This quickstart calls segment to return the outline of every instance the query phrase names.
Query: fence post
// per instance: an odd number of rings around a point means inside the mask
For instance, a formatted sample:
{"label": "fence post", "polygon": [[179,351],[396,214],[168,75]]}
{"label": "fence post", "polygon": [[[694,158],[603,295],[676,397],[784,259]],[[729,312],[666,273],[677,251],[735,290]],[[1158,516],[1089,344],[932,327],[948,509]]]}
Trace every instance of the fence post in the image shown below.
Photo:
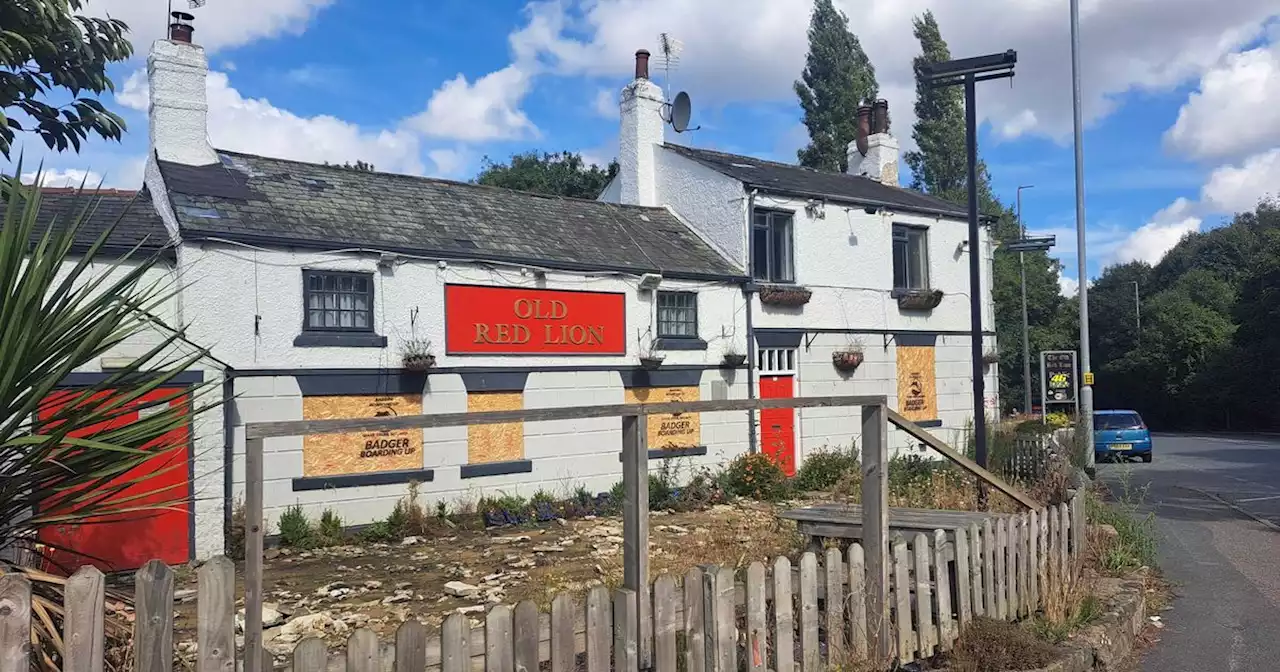
{"label": "fence post", "polygon": [[886,405],[862,406],[862,449],[861,453],[862,485],[862,527],[866,566],[867,615],[871,626],[869,633],[874,640],[872,649],[875,660],[886,660],[891,651],[888,601],[889,579],[888,500],[887,470],[888,464],[888,417]]}
{"label": "fence post", "polygon": [[[244,651],[257,652],[262,649],[263,559],[264,528],[263,509],[263,462],[264,438],[251,438],[246,441],[245,494],[246,515],[245,548],[245,638]],[[244,672],[263,672],[261,656],[248,653],[244,656]]]}
{"label": "fence post", "polygon": [[[172,670],[174,657],[173,636],[174,612],[174,574],[166,564],[154,559],[145,564],[135,575],[135,597],[136,615],[134,631],[135,672],[168,672]],[[246,659],[257,658],[261,664],[261,655],[246,654]],[[261,649],[248,649],[247,651],[256,652]]]}
{"label": "fence post", "polygon": [[622,417],[624,502],[624,588],[635,592],[637,599],[637,619],[635,623],[638,660],[641,667],[651,667],[651,629],[645,626],[651,623],[652,603],[650,599],[648,546],[649,538],[647,415]]}
{"label": "fence post", "polygon": [[30,667],[28,655],[30,650],[31,624],[31,586],[27,576],[15,573],[0,575],[0,672],[29,672]]}
{"label": "fence post", "polygon": [[104,609],[105,581],[102,572],[95,567],[83,566],[67,581],[65,592],[65,613],[63,625],[64,653],[63,672],[101,672],[104,667]]}
{"label": "fence post", "polygon": [[198,572],[197,611],[198,615],[197,630],[197,672],[236,672],[235,626],[234,622],[235,606],[235,564],[224,556],[216,556],[204,564]]}

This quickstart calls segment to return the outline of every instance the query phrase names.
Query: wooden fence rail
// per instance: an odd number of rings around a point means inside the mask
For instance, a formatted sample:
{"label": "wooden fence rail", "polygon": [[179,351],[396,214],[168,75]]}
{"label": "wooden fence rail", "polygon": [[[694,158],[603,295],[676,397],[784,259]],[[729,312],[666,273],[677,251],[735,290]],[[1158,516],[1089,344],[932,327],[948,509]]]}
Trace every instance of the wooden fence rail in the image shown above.
{"label": "wooden fence rail", "polygon": [[[312,636],[297,642],[286,667],[298,672],[535,672],[545,663],[552,672],[586,671],[735,672],[743,666],[751,672],[809,672],[874,656],[874,632],[887,623],[895,646],[889,658],[905,663],[950,650],[966,624],[979,615],[1014,620],[1035,613],[1055,590],[1061,590],[1084,546],[1083,497],[1070,502],[954,531],[893,536],[887,568],[893,590],[882,613],[868,607],[867,560],[860,544],[803,554],[796,563],[782,556],[767,565],[756,561],[742,571],[715,566],[693,568],[682,577],[661,575],[643,593],[597,585],[583,595],[559,594],[544,614],[531,602],[490,607],[482,626],[473,629],[466,615],[451,614],[436,634],[412,619],[399,627],[392,643],[380,644],[374,632],[363,627],[350,634],[342,652],[330,652],[325,640]],[[234,672],[244,653],[235,651],[234,565],[217,557],[199,568],[197,672]],[[171,672],[174,665],[174,574],[167,565],[153,559],[136,574],[135,672]],[[64,626],[65,670],[95,672],[103,670],[103,576],[96,568],[83,567],[68,580]],[[24,575],[0,575],[0,672],[28,672],[31,647],[31,587]],[[271,658],[260,649],[257,658],[269,669]]]}

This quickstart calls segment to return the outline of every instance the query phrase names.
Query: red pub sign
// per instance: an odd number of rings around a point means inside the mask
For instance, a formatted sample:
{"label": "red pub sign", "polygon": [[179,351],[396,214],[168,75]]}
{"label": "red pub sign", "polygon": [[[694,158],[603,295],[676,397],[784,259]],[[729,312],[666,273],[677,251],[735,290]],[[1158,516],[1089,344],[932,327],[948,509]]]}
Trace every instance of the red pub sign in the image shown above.
{"label": "red pub sign", "polygon": [[625,294],[618,293],[511,288],[449,284],[445,286],[446,352],[450,354],[571,354],[622,355],[626,353],[625,314]]}

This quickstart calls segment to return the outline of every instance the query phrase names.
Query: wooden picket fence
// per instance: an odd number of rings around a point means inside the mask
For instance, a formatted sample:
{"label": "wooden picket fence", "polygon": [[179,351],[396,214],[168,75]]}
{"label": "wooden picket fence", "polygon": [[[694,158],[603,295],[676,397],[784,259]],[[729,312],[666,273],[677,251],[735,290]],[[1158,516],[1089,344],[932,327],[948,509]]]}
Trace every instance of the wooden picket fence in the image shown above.
{"label": "wooden picket fence", "polygon": [[[345,655],[331,656],[325,642],[313,636],[296,643],[289,665],[294,672],[462,672],[605,671],[736,672],[742,667],[751,672],[807,672],[875,656],[878,619],[889,619],[891,636],[884,665],[923,659],[950,648],[968,621],[981,616],[1013,620],[1033,614],[1071,572],[1084,544],[1084,514],[1081,496],[1071,502],[1017,515],[996,515],[979,527],[893,537],[889,568],[892,590],[887,614],[868,614],[865,597],[866,565],[861,545],[827,549],[823,557],[805,552],[796,566],[783,556],[768,565],[755,561],[741,574],[723,566],[696,567],[682,576],[660,575],[640,600],[633,591],[594,586],[584,598],[560,593],[543,614],[533,602],[490,607],[482,627],[473,629],[467,616],[452,613],[436,635],[413,619],[399,626],[393,642],[382,646],[369,628],[356,629],[346,641]],[[219,556],[199,568],[197,672],[235,672],[238,655],[235,644],[235,570],[232,562]],[[136,573],[135,672],[170,672],[174,668],[173,613],[174,574],[167,565],[154,560]],[[100,672],[103,668],[104,581],[100,571],[86,566],[68,580],[63,634],[67,672]],[[28,672],[31,636],[30,586],[25,576],[0,575],[0,672]]]}

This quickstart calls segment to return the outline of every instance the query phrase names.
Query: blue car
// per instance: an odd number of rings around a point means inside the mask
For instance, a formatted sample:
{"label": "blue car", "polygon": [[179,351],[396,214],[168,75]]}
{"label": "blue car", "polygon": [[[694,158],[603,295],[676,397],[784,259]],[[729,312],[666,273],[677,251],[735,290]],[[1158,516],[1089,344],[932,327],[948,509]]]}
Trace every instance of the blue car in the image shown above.
{"label": "blue car", "polygon": [[1139,414],[1131,410],[1103,410],[1094,412],[1094,446],[1096,462],[1119,458],[1138,458],[1147,463],[1152,462],[1152,441],[1150,432]]}

